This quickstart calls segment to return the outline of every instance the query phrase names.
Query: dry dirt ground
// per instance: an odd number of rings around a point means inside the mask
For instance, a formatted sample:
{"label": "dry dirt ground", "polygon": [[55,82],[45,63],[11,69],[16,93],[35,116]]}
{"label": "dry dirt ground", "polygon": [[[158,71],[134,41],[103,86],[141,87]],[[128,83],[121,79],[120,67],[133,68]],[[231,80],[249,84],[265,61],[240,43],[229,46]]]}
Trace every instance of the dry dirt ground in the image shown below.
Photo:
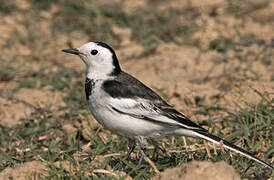
{"label": "dry dirt ground", "polygon": [[[218,0],[207,2],[178,0],[168,3],[164,2],[157,4],[144,0],[134,2],[128,1],[116,0],[126,14],[133,14],[136,9],[154,6],[155,11],[164,11],[170,8],[174,10],[187,9],[193,10],[197,13],[195,18],[188,17],[180,19],[186,26],[190,25],[199,29],[192,32],[188,40],[186,36],[176,36],[172,42],[156,38],[157,42],[151,53],[147,53],[146,47],[135,39],[133,29],[114,23],[111,27],[112,36],[119,38],[119,44],[115,48],[122,67],[125,71],[132,74],[161,95],[179,110],[196,122],[203,122],[209,119],[217,123],[231,112],[237,113],[254,105],[264,102],[273,107],[274,91],[274,1],[263,1],[254,8],[236,3],[236,7],[242,10],[239,15],[226,12],[230,1]],[[84,80],[85,65],[77,58],[63,54],[60,50],[71,44],[76,48],[91,39],[100,39],[95,35],[86,33],[76,30],[65,33],[59,32],[52,33],[51,28],[55,13],[59,11],[62,3],[56,4],[52,3],[48,9],[39,11],[39,17],[35,17],[37,13],[30,1],[15,1],[17,10],[13,12],[0,14],[0,45],[1,51],[0,66],[0,123],[1,127],[13,128],[18,127],[37,112],[50,110],[55,117],[65,115],[70,110],[61,108],[67,105],[68,91],[63,91],[55,81],[54,75],[59,76],[58,80],[67,75],[63,70],[80,72],[76,78],[72,77],[66,86],[70,90],[70,84]],[[192,161],[175,168],[165,169],[157,179],[240,179],[242,173],[224,162],[211,163],[207,161],[201,162]],[[41,158],[37,157],[31,161],[10,165],[1,168],[0,179],[27,179],[31,177],[48,177],[48,164]],[[86,119],[80,114],[88,112],[85,104],[83,84],[78,84],[82,99],[84,106],[76,115],[74,124],[63,123],[62,128],[67,134],[77,132],[80,127],[84,140],[94,136]],[[107,170],[88,172],[84,175],[104,174],[108,177],[133,179],[122,171],[118,172],[108,168]],[[273,138],[259,145],[260,151],[255,155],[263,159],[264,153],[270,147],[268,143],[273,144]],[[84,2],[90,6],[100,6],[107,1]],[[77,171],[71,169],[69,163],[56,161],[55,166],[62,164],[69,171]],[[100,127],[89,114],[88,117],[91,121],[92,127]],[[227,111],[203,110],[206,108],[225,108]],[[224,135],[232,130],[228,127],[220,130]],[[29,150],[19,148],[17,153],[22,154]],[[2,153],[8,152],[7,147],[0,147]],[[266,160],[273,164],[273,156]],[[248,2],[255,6],[257,2],[253,0]],[[219,131],[210,127],[205,126],[211,131]],[[41,140],[51,136],[40,136]],[[45,84],[44,78],[48,80],[49,84]]]}

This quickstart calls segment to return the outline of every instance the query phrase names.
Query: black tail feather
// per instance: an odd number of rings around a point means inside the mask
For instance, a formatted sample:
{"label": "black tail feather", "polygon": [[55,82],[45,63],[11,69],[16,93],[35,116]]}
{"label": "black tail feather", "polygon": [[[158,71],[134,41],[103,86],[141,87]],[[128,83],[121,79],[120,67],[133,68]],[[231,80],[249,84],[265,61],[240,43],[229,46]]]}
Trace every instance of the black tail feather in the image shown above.
{"label": "black tail feather", "polygon": [[270,169],[274,169],[274,167],[267,163],[259,159],[254,156],[249,152],[237,146],[214,135],[210,134],[207,132],[196,131],[198,137],[202,138],[209,141],[217,144],[221,144],[226,148],[243,155],[255,161],[256,161],[261,164],[270,168]]}

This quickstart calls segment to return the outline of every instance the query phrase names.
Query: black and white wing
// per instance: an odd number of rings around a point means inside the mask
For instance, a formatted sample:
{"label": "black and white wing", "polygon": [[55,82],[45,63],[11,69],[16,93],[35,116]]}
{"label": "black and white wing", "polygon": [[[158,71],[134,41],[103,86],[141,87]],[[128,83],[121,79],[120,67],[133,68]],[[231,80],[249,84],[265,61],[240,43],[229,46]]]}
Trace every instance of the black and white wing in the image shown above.
{"label": "black and white wing", "polygon": [[122,72],[118,77],[113,80],[109,80],[104,82],[102,86],[103,90],[109,94],[113,99],[113,109],[118,112],[149,121],[155,123],[159,123],[163,125],[170,126],[179,127],[191,130],[203,131],[205,132],[207,131],[193,122],[185,116],[166,103],[163,99],[152,90],[139,81],[133,77],[126,73]]}

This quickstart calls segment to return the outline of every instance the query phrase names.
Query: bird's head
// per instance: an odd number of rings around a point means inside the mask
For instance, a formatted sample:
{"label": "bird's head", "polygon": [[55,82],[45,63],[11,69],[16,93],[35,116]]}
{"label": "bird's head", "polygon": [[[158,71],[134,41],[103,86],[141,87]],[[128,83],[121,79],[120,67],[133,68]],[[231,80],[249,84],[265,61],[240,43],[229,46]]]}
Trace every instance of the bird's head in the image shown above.
{"label": "bird's head", "polygon": [[110,46],[105,43],[101,42],[89,42],[79,47],[81,48],[74,48],[61,50],[64,52],[77,55],[81,58],[86,65],[88,74],[90,73],[97,76],[110,76],[119,74],[121,71],[120,66],[118,60],[114,51]]}

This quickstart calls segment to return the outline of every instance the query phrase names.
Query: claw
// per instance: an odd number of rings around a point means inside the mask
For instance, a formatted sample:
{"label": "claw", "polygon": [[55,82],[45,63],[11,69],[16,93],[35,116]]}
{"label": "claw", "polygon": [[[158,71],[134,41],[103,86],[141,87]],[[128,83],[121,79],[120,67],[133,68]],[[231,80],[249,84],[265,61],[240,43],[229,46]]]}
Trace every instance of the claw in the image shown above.
{"label": "claw", "polygon": [[133,140],[129,139],[129,145],[128,143],[129,151],[127,155],[127,158],[129,161],[131,153],[133,152],[136,146],[136,144],[135,140]]}

